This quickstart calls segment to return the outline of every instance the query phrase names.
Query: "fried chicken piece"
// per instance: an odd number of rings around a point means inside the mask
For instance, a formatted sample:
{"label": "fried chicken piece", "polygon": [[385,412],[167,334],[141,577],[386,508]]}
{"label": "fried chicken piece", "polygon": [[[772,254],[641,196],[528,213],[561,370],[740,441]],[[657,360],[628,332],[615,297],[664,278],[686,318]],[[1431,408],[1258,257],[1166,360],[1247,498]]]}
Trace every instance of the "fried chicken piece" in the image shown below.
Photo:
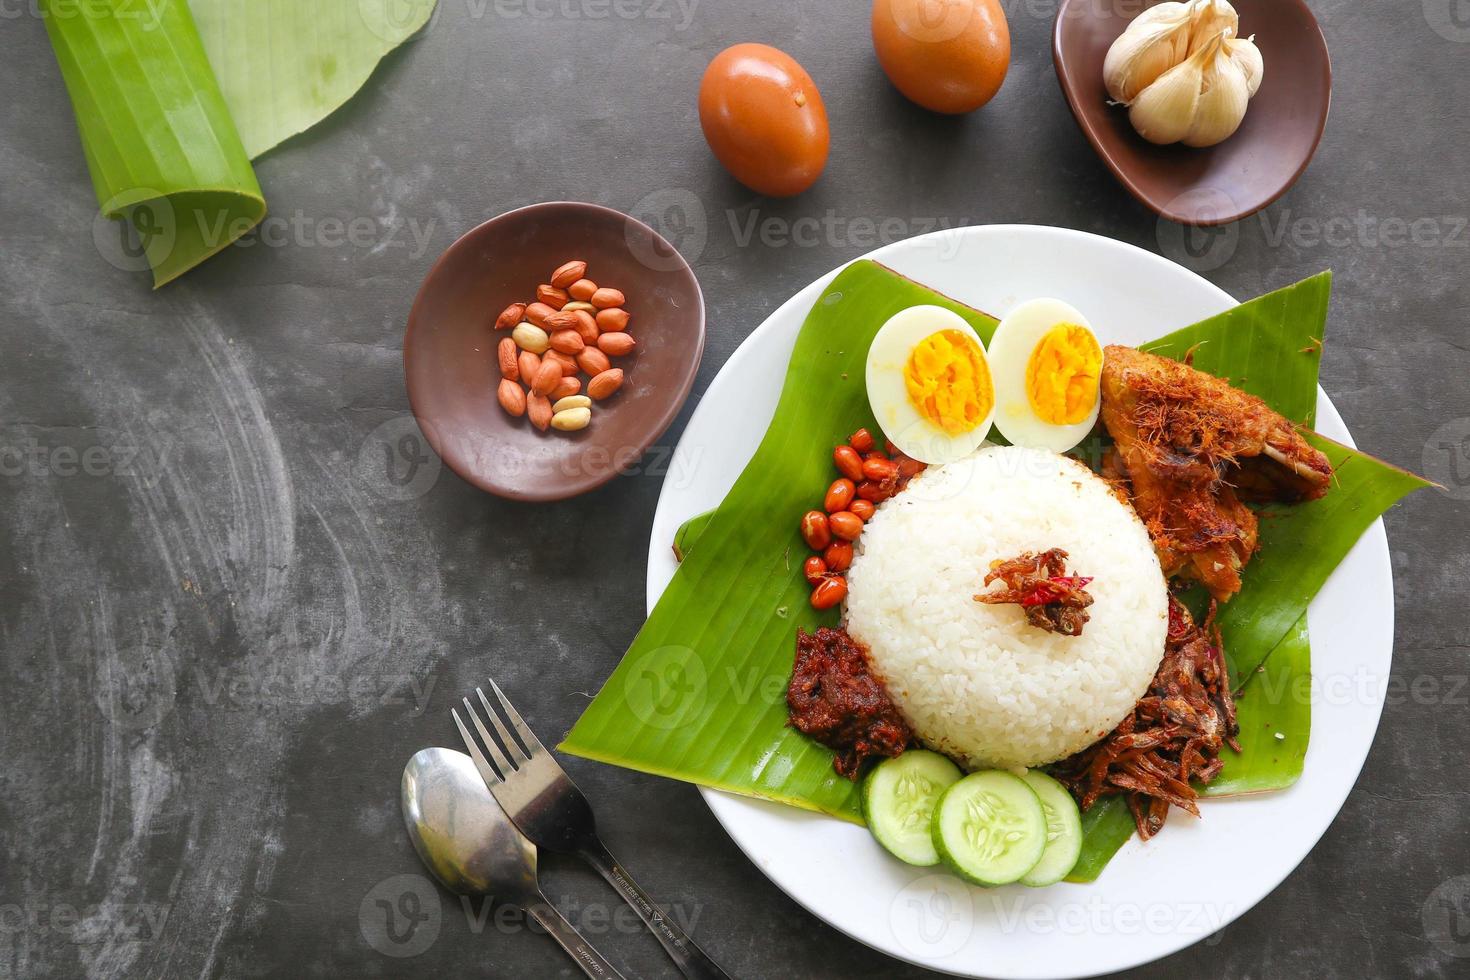
{"label": "fried chicken piece", "polygon": [[1214,598],[1224,601],[1240,590],[1240,571],[1257,547],[1257,518],[1244,501],[1301,501],[1321,498],[1330,486],[1332,471],[1329,459],[1305,440],[1295,426],[1259,399],[1186,364],[1119,345],[1107,346],[1101,380],[1103,421],[1116,446],[1107,467],[1126,478],[1135,507],[1148,529],[1166,575],[1195,579],[1207,587]]}

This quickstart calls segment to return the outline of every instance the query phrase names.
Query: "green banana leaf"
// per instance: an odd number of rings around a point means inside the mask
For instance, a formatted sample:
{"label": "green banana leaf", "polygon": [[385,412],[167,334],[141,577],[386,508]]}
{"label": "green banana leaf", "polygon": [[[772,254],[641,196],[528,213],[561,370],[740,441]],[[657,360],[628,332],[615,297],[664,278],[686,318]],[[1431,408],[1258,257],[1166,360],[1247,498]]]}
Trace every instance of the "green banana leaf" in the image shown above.
{"label": "green banana leaf", "polygon": [[198,30],[248,156],[257,158],[290,137],[308,129],[347,102],[367,80],[384,57],[425,26],[435,11],[436,0],[203,0],[190,0]]}
{"label": "green banana leaf", "polygon": [[[754,457],[717,511],[702,524],[684,529],[685,559],[622,663],[561,745],[573,754],[824,812],[860,822],[855,787],[832,772],[830,752],[787,728],[783,688],[790,672],[794,629],[836,624],[838,613],[812,611],[799,567],[805,549],[793,523],[771,522],[769,514],[801,513],[831,477],[826,449],[859,425],[873,426],[861,380],[867,344],[880,325],[901,308],[931,302],[960,313],[988,340],[995,321],[868,261],[846,268],[814,306],[797,341],[775,417]],[[1311,718],[1298,702],[1261,697],[1248,675],[1275,650],[1288,654],[1272,668],[1289,676],[1308,675],[1309,654],[1304,627],[1288,637],[1321,582],[1374,517],[1422,481],[1338,446],[1335,458],[1349,477],[1328,496],[1355,497],[1339,507],[1297,507],[1299,525],[1264,543],[1262,552],[1305,533],[1314,546],[1274,555],[1276,582],[1304,581],[1274,598],[1263,592],[1261,625],[1244,616],[1223,627],[1227,648],[1247,666],[1240,709],[1253,724],[1288,735],[1291,750],[1258,741],[1226,766],[1237,770],[1221,788],[1246,793],[1287,785],[1298,776]],[[1159,349],[1177,357],[1193,348],[1195,364],[1248,386],[1295,418],[1310,419],[1330,280],[1316,276],[1160,340]],[[1132,822],[1120,800],[1097,806],[1086,818],[1088,845],[1076,876],[1096,873],[1132,832]]]}
{"label": "green banana leaf", "polygon": [[260,222],[266,211],[265,202],[225,101],[215,81],[188,6],[180,0],[109,0],[103,3],[78,4],[69,0],[43,0],[44,20],[75,111],[82,143],[102,213],[111,219],[128,221],[135,229],[139,252],[122,243],[103,251],[114,264],[132,260],[153,270],[155,287],[163,285],[220,250]]}
{"label": "green banana leaf", "polygon": [[309,3],[244,0],[41,0],[44,21],[77,117],[79,133],[102,215],[132,226],[131,238],[120,223],[116,242],[99,232],[96,243],[107,259],[123,269],[152,269],[155,287],[166,284],[240,238],[264,218],[267,206],[249,160],[321,120],[354,94],[385,55],[428,22],[436,0],[313,0]]}

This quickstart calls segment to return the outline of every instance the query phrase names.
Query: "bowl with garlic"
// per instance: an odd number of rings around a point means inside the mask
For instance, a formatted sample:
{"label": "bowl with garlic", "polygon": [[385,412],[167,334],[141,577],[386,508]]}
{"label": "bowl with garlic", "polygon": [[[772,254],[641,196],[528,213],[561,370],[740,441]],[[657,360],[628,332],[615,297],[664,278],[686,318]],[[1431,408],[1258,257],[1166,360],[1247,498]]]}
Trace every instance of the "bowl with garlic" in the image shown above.
{"label": "bowl with garlic", "polygon": [[1061,88],[1084,135],[1113,174],[1140,202],[1167,219],[1189,225],[1222,225],[1253,214],[1279,198],[1305,172],[1324,131],[1331,99],[1331,65],[1323,33],[1303,0],[1171,0],[1141,9],[1135,4],[1100,4],[1093,0],[1063,0],[1053,34],[1054,61]]}

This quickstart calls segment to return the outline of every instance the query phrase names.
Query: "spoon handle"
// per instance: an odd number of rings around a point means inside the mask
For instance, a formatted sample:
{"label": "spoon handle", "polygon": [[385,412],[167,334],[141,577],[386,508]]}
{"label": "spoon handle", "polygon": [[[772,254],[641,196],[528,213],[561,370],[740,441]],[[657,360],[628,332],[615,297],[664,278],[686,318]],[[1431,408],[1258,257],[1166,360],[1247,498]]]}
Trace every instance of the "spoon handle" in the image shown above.
{"label": "spoon handle", "polygon": [[532,901],[525,909],[572,958],[587,976],[593,980],[623,980],[622,975],[578,933],[574,927],[543,897]]}
{"label": "spoon handle", "polygon": [[578,854],[602,875],[637,913],[658,940],[683,976],[692,980],[730,980],[729,975],[693,942],[688,936],[631,878],[595,836]]}

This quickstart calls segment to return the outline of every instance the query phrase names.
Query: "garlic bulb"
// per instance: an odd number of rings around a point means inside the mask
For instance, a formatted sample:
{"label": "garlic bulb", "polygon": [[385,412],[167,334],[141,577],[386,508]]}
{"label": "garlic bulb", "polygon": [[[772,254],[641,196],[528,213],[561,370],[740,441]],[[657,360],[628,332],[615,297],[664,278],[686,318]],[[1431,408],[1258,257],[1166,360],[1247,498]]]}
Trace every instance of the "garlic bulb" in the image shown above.
{"label": "garlic bulb", "polygon": [[1231,35],[1228,29],[1217,34],[1194,54],[1166,72],[1140,93],[1131,106],[1129,118],[1136,131],[1148,141],[1160,145],[1181,142],[1194,148],[1216,145],[1234,133],[1243,119],[1250,95],[1245,69],[1225,50]]}
{"label": "garlic bulb", "polygon": [[1250,38],[1242,39],[1232,37],[1225,41],[1225,50],[1240,67],[1246,78],[1249,96],[1254,97],[1260,86],[1265,71],[1261,53],[1255,44],[1254,35]]}
{"label": "garlic bulb", "polygon": [[1196,0],[1191,6],[1191,38],[1187,54],[1195,54],[1222,31],[1229,30],[1233,36],[1239,29],[1237,12],[1227,0]]}
{"label": "garlic bulb", "polygon": [[1165,2],[1150,8],[1131,22],[1126,30],[1110,47],[1104,61],[1104,82],[1110,98],[1117,103],[1128,104],[1146,87],[1187,55],[1191,37],[1192,3]]}
{"label": "garlic bulb", "polygon": [[1148,141],[1160,145],[1175,143],[1184,139],[1193,126],[1201,95],[1203,71],[1201,54],[1196,54],[1171,68],[1141,92],[1130,106],[1129,119],[1136,131]]}
{"label": "garlic bulb", "polygon": [[1224,46],[1230,35],[1228,31],[1218,35],[1210,47],[1202,49],[1200,53],[1205,59],[1201,75],[1201,90],[1190,130],[1181,140],[1188,146],[1197,147],[1213,146],[1232,136],[1244,118],[1249,97],[1248,84],[1241,66],[1226,53]]}
{"label": "garlic bulb", "polygon": [[1191,0],[1156,4],[1135,19],[1109,49],[1104,64],[1104,83],[1111,99],[1129,107],[1130,122],[1145,139],[1158,144],[1181,142],[1194,147],[1212,146],[1232,135],[1241,124],[1248,102],[1260,86],[1264,71],[1262,55],[1251,39],[1238,39],[1238,15],[1228,0]]}

